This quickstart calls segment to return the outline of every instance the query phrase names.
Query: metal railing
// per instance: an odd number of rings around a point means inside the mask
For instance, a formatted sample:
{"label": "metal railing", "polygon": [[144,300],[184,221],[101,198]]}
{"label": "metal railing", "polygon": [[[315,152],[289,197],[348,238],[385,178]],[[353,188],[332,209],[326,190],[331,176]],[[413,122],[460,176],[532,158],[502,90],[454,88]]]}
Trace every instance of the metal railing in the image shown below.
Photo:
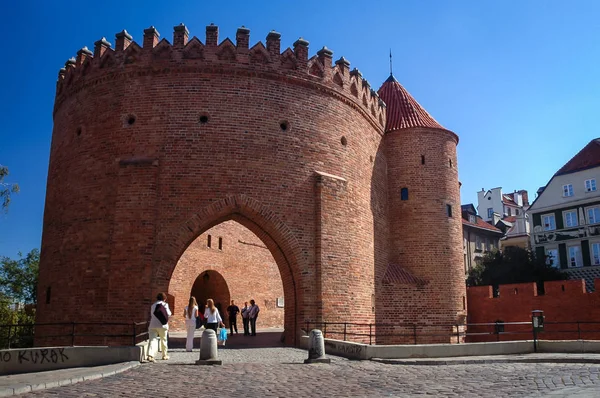
{"label": "metal railing", "polygon": [[94,339],[99,339],[107,343],[114,341],[124,345],[127,341],[133,345],[147,339],[148,331],[147,326],[149,322],[134,322],[128,323],[106,322],[57,322],[52,323],[8,324],[0,324],[0,348],[26,348],[33,347],[35,338],[44,341],[52,341],[54,345],[73,346],[79,341],[85,343]]}
{"label": "metal railing", "polygon": [[308,333],[312,329],[320,329],[324,337],[346,341],[353,341],[367,343],[372,346],[376,342],[383,341],[402,342],[394,344],[425,344],[433,342],[443,342],[460,344],[467,342],[510,341],[533,340],[536,347],[536,341],[540,339],[591,340],[600,340],[600,321],[545,322],[543,328],[535,328],[531,320],[518,322],[504,322],[500,321],[484,323],[445,324],[383,323],[325,322],[306,321],[304,330]]}
{"label": "metal railing", "polygon": [[566,334],[568,334],[568,336],[577,335],[577,340],[589,338],[591,334],[597,334],[596,338],[591,338],[591,340],[600,339],[600,322],[592,321],[578,321],[574,322],[544,322],[544,329],[538,332],[537,334],[544,335],[548,334],[552,336],[555,335],[560,338]]}
{"label": "metal railing", "polygon": [[436,324],[372,323],[334,322],[321,322],[307,321],[305,324],[305,332],[315,328],[320,329],[323,333],[324,337],[337,338],[346,341],[350,339],[355,340],[367,341],[371,346],[375,340],[383,338],[397,338],[415,344],[424,343],[432,339],[437,339],[441,341],[446,339],[451,340],[456,339],[456,343],[460,343],[466,335],[464,328],[465,324]]}

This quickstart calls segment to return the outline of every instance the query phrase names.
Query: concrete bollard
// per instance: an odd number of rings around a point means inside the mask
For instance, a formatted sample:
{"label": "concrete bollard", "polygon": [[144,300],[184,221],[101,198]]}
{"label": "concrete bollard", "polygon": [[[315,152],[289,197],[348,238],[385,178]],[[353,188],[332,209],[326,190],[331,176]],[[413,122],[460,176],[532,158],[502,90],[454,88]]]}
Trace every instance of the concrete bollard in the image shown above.
{"label": "concrete bollard", "polygon": [[196,361],[196,365],[222,365],[222,361],[218,359],[217,342],[217,337],[215,331],[211,329],[207,329],[202,333],[201,342],[200,355],[200,359]]}
{"label": "concrete bollard", "polygon": [[309,342],[309,357],[303,363],[330,363],[330,359],[325,357],[324,339],[321,331],[317,329],[313,329],[310,333]]}

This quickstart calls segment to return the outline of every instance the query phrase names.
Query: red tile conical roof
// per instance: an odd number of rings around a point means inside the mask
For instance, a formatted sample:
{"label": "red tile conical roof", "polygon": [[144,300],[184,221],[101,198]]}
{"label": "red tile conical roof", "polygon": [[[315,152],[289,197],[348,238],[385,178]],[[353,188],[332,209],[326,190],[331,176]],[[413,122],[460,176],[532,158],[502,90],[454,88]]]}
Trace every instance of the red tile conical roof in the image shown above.
{"label": "red tile conical roof", "polygon": [[445,129],[416,101],[392,75],[382,84],[378,92],[379,96],[385,102],[387,115],[386,128],[386,132],[407,128],[418,127]]}

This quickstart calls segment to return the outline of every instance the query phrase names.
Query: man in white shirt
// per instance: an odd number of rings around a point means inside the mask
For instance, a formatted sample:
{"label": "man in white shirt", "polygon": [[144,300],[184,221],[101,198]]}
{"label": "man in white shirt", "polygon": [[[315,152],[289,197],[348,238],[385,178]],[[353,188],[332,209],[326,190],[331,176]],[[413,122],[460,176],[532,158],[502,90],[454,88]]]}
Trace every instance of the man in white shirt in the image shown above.
{"label": "man in white shirt", "polygon": [[260,310],[259,308],[256,304],[254,300],[250,300],[251,305],[249,313],[250,324],[251,330],[251,334],[252,336],[256,336],[256,321],[258,314]]}
{"label": "man in white shirt", "polygon": [[[167,343],[168,321],[169,318],[172,314],[166,301],[166,293],[159,293],[157,296],[157,301],[152,305],[150,310],[151,318],[149,326],[148,361],[151,362],[155,362],[154,358],[156,350],[154,343],[158,336],[160,340],[162,354],[162,360],[169,360]],[[161,307],[157,308],[157,306],[163,306]]]}

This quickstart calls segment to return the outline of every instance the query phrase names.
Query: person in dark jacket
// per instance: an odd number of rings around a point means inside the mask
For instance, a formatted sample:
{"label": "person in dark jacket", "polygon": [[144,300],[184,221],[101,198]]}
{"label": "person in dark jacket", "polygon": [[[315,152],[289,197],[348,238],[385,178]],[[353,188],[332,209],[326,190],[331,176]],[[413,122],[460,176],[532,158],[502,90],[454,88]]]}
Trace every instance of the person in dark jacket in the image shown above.
{"label": "person in dark jacket", "polygon": [[229,318],[230,328],[230,334],[234,334],[234,328],[236,334],[238,333],[237,326],[237,315],[240,311],[239,307],[235,305],[234,300],[231,300],[231,305],[227,307],[228,314]]}

